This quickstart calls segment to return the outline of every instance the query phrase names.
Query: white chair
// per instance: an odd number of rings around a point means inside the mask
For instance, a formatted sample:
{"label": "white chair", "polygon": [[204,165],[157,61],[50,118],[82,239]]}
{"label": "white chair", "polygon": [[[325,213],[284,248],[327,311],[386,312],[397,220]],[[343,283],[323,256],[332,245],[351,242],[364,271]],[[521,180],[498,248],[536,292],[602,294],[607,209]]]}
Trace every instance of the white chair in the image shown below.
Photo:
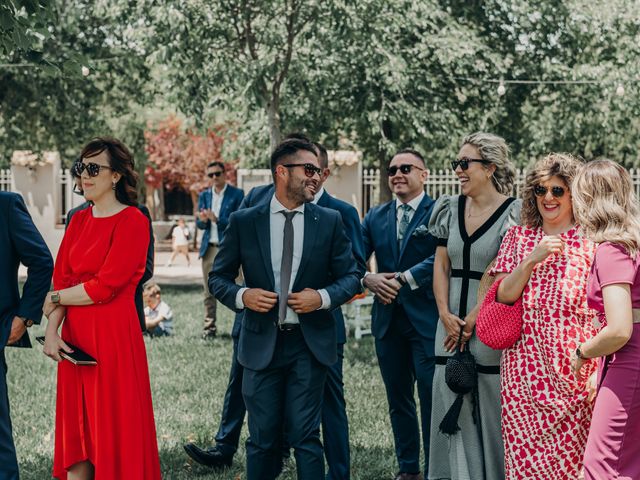
{"label": "white chair", "polygon": [[343,306],[343,313],[345,317],[345,324],[347,331],[347,335],[353,328],[355,339],[359,340],[365,335],[371,335],[371,308],[374,298],[371,294],[363,298],[357,299],[350,303]]}

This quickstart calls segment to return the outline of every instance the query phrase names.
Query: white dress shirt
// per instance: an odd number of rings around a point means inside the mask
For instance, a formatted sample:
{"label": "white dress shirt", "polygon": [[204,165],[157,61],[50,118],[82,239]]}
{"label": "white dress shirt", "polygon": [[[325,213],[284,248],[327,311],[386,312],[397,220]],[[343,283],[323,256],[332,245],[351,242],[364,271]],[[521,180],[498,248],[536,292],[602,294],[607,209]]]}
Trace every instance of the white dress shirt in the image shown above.
{"label": "white dress shirt", "polygon": [[[281,212],[289,210],[280,203],[274,194],[270,203],[270,245],[271,261],[274,278],[274,288],[276,293],[280,296],[280,272],[283,252],[285,217]],[[292,293],[292,288],[296,278],[300,264],[302,256],[304,241],[304,221],[305,205],[303,204],[291,211],[299,212],[293,217],[292,221],[294,233],[293,258],[291,276],[289,284],[289,290],[286,294]],[[317,290],[321,297],[322,303],[319,309],[329,309],[331,305],[330,297],[325,289]],[[286,316],[284,323],[290,323],[295,324],[299,323],[298,315],[288,306]],[[239,290],[236,296],[236,307],[240,309],[244,308],[244,303],[241,297],[248,288],[244,287]]]}
{"label": "white dress shirt", "polygon": [[[215,190],[215,186],[211,188],[211,209],[217,219],[220,213],[221,207],[227,187],[226,183],[222,190],[218,194]],[[211,220],[210,231],[209,244],[219,244],[218,229],[217,222]]]}
{"label": "white dress shirt", "polygon": [[313,204],[317,204],[319,200],[325,192],[324,187],[321,187],[319,191],[314,195],[314,199],[312,201]]}

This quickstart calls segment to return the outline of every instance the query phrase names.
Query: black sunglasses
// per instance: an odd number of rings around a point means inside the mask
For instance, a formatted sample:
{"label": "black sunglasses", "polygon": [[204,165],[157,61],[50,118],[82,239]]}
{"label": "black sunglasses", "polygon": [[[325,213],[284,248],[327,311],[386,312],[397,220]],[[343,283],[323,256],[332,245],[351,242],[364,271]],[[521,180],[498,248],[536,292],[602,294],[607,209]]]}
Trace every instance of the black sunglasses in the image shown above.
{"label": "black sunglasses", "polygon": [[211,172],[206,175],[210,178],[217,177],[221,176],[224,172],[223,171],[220,171],[216,172]]}
{"label": "black sunglasses", "polygon": [[109,166],[101,165],[91,162],[88,163],[76,162],[72,168],[72,174],[75,176],[81,176],[85,169],[90,177],[97,177],[102,169],[115,170]]}
{"label": "black sunglasses", "polygon": [[413,168],[415,168],[419,170],[424,170],[424,169],[412,164],[401,164],[403,165],[395,166],[391,166],[387,168],[387,173],[389,177],[392,177],[396,175],[398,171],[398,169],[401,173],[406,175],[410,173]]}
{"label": "black sunglasses", "polygon": [[483,159],[476,159],[463,157],[463,158],[451,162],[451,166],[454,171],[460,166],[463,171],[466,171],[469,167],[469,163],[475,162],[484,164],[488,164],[492,163]]}
{"label": "black sunglasses", "polygon": [[310,163],[303,164],[283,164],[282,166],[287,168],[302,167],[304,168],[304,172],[306,176],[310,178],[317,174],[321,177],[322,170],[314,165]]}
{"label": "black sunglasses", "polygon": [[566,191],[565,187],[560,186],[546,187],[540,185],[536,185],[533,189],[534,194],[538,197],[545,197],[550,189],[553,197],[558,198],[562,197]]}

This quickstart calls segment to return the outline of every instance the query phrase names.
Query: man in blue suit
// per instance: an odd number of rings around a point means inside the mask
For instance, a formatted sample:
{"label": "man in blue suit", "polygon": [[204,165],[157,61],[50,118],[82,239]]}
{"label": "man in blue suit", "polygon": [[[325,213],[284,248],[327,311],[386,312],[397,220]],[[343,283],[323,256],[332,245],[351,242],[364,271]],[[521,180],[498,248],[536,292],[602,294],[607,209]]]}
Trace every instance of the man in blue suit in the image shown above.
{"label": "man in blue suit", "polygon": [[[0,278],[1,291],[0,298],[0,480],[18,480],[19,476],[16,455],[12,435],[6,379],[7,365],[5,360],[4,345],[11,345],[23,347],[32,347],[26,329],[35,323],[40,323],[45,296],[49,290],[53,271],[53,259],[42,237],[34,225],[22,198],[16,193],[0,192]],[[18,285],[18,268],[21,263],[26,265],[28,274],[21,296]]]}
{"label": "man in blue suit", "polygon": [[423,184],[427,176],[424,160],[419,152],[407,149],[399,152],[392,158],[388,170],[389,186],[397,199],[371,209],[363,220],[363,231],[366,258],[375,253],[379,273],[366,275],[362,283],[376,295],[372,313],[372,327],[380,369],[386,390],[399,470],[395,480],[423,480],[419,464],[420,448],[420,433],[414,396],[414,386],[417,380],[425,458],[425,473],[429,454],[429,437],[432,381],[434,369],[434,340],[438,314],[432,289],[433,263],[437,241],[426,232],[434,201],[424,193]]}
{"label": "man in blue suit", "polygon": [[[336,324],[330,311],[350,299],[359,289],[356,263],[339,213],[310,204],[321,171],[313,144],[293,139],[282,142],[270,157],[276,192],[269,203],[239,211],[231,216],[228,228],[209,280],[210,286],[216,297],[229,307],[245,311],[238,346],[238,360],[244,368],[242,390],[249,417],[250,439],[247,443],[247,480],[269,480],[275,478],[279,469],[284,424],[288,442],[294,450],[299,480],[324,480],[324,462],[319,434],[320,416],[327,368],[337,361]],[[233,283],[242,266],[246,288]]]}
{"label": "man in blue suit", "polygon": [[[343,376],[342,372],[344,345],[346,340],[344,319],[340,308],[336,308],[332,312],[337,324],[338,359],[328,370],[325,384],[322,411],[322,424],[324,451],[328,466],[326,480],[350,480],[350,455],[348,421],[344,396]],[[234,339],[234,350],[228,385],[225,396],[219,429],[215,437],[216,445],[204,451],[193,444],[185,444],[186,451],[193,459],[202,464],[217,467],[230,466],[238,445],[245,413],[241,390],[243,368],[237,361],[237,339],[241,328],[242,313],[238,313],[235,320],[232,335]],[[352,246],[360,277],[364,274],[366,267],[364,259],[364,245],[359,217],[355,208],[347,203],[332,196],[322,186],[330,174],[327,151],[321,144],[314,142],[318,159],[322,172],[315,188],[313,203],[339,212]],[[244,197],[240,209],[270,202],[275,190],[274,184],[254,188]]]}
{"label": "man in blue suit", "polygon": [[244,195],[242,190],[227,184],[225,174],[225,168],[223,162],[211,162],[207,167],[207,175],[211,181],[211,187],[200,193],[198,201],[198,213],[196,217],[196,227],[204,231],[198,256],[202,259],[202,269],[204,284],[204,296],[205,316],[203,332],[203,338],[214,338],[217,332],[216,323],[216,300],[210,292],[208,286],[208,276],[218,251],[218,246],[222,241],[231,213],[235,212],[239,207]]}

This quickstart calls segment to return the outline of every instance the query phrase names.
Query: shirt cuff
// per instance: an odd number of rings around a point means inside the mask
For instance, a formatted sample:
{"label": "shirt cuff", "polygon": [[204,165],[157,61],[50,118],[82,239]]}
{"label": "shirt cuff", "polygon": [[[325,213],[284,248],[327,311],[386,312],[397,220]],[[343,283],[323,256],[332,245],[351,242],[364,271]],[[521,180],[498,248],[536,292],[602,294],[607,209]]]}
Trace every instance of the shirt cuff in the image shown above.
{"label": "shirt cuff", "polygon": [[369,275],[373,273],[371,272],[367,272],[369,271],[365,272],[363,277],[360,281],[361,286],[363,290],[367,288],[365,286],[364,283],[364,279]]}
{"label": "shirt cuff", "polygon": [[245,306],[242,298],[244,293],[244,292],[249,289],[247,287],[243,287],[238,290],[238,291],[236,295],[235,303],[236,309],[240,310],[245,308]]}
{"label": "shirt cuff", "polygon": [[410,286],[411,290],[415,290],[419,287],[410,271],[411,270],[406,270],[403,274],[409,286]]}
{"label": "shirt cuff", "polygon": [[322,303],[318,310],[327,310],[331,308],[331,300],[329,295],[326,289],[319,289],[321,290],[317,290],[317,291],[321,297],[322,301]]}

